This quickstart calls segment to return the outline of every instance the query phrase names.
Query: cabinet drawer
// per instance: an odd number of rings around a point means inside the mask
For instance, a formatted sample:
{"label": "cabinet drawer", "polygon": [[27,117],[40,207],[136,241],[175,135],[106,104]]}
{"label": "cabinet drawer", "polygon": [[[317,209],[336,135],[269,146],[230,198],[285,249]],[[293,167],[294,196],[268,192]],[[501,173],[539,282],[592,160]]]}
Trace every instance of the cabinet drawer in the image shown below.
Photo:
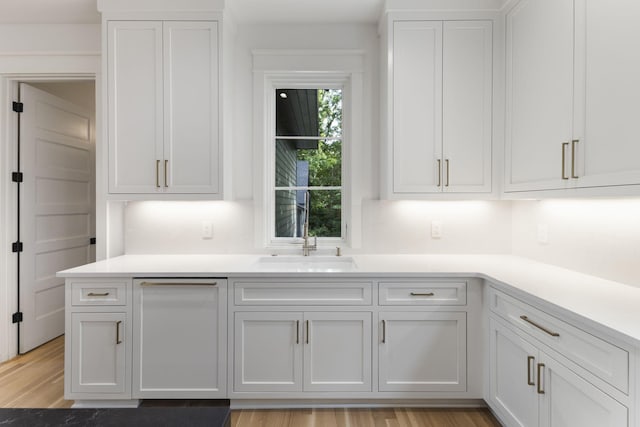
{"label": "cabinet drawer", "polygon": [[127,281],[118,282],[114,281],[103,282],[91,281],[83,282],[79,281],[71,282],[71,302],[72,306],[89,306],[93,305],[114,306],[123,306],[127,304],[126,295]]}
{"label": "cabinet drawer", "polygon": [[345,282],[329,283],[307,282],[235,282],[234,287],[234,299],[235,305],[244,306],[287,305],[372,305],[372,282]]}
{"label": "cabinet drawer", "polygon": [[523,330],[593,374],[625,393],[629,392],[629,355],[627,351],[600,338],[575,327],[553,316],[547,314],[531,306],[490,287],[490,309]]}
{"label": "cabinet drawer", "polygon": [[444,281],[418,281],[412,282],[399,281],[395,282],[380,282],[379,287],[379,305],[466,305],[466,291],[467,285],[465,281],[448,282]]}

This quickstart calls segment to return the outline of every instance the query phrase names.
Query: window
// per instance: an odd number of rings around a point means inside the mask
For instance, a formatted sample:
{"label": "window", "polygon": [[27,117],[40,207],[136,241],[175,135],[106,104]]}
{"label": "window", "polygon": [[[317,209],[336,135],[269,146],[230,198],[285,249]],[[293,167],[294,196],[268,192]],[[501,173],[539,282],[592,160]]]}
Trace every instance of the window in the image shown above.
{"label": "window", "polygon": [[343,92],[341,88],[276,88],[274,93],[275,105],[275,136],[273,141],[275,156],[273,197],[274,237],[290,239],[303,236],[305,224],[308,221],[308,235],[320,238],[342,238],[343,190],[342,186],[343,100]]}
{"label": "window", "polygon": [[364,52],[351,50],[254,50],[253,54],[253,136],[253,193],[256,247],[291,250],[298,251],[302,240],[304,219],[309,216],[309,235],[318,237],[319,248],[334,251],[336,246],[356,248],[361,244],[360,224],[363,194],[366,190],[363,183],[368,182],[363,165],[370,157],[370,141],[363,131],[363,119],[367,94],[364,90]]}

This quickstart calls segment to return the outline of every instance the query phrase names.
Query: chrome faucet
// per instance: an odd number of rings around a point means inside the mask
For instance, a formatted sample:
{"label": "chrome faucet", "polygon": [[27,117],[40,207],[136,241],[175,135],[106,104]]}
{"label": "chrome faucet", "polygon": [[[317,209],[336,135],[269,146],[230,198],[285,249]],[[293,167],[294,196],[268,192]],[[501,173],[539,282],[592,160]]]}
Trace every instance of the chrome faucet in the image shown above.
{"label": "chrome faucet", "polygon": [[314,241],[313,245],[310,244],[309,239],[309,222],[310,200],[310,192],[306,190],[305,197],[305,219],[303,229],[303,244],[302,248],[303,252],[303,256],[309,256],[311,250],[317,250],[317,237],[314,237]]}

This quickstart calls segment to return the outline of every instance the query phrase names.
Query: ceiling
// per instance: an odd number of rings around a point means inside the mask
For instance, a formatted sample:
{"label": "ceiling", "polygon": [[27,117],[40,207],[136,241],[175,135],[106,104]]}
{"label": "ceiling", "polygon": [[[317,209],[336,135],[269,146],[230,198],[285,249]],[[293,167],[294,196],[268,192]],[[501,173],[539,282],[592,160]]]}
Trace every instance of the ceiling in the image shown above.
{"label": "ceiling", "polygon": [[0,0],[0,23],[6,24],[11,23],[72,23],[76,24],[81,23],[100,23],[100,16],[97,11],[96,0]]}
{"label": "ceiling", "polygon": [[[233,15],[239,22],[271,22],[275,23],[284,22],[377,22],[384,0],[227,0],[227,4]],[[96,0],[0,0],[0,23],[6,24],[11,23],[100,23],[100,15],[97,11]]]}
{"label": "ceiling", "polygon": [[[226,0],[226,6],[238,22],[265,23],[376,23],[385,4],[385,0]],[[96,0],[0,0],[0,24],[15,23],[100,23],[100,16],[97,11]],[[386,0],[386,4],[392,9],[396,7],[411,9],[452,10],[487,9],[499,9],[507,0]]]}

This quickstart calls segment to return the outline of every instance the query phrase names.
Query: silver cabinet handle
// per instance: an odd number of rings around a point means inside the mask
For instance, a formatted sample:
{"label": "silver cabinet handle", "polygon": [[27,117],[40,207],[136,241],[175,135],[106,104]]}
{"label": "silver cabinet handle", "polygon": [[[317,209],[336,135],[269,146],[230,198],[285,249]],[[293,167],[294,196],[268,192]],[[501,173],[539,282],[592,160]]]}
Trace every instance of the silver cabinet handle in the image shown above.
{"label": "silver cabinet handle", "polygon": [[559,334],[560,333],[554,332],[539,324],[531,320],[525,315],[521,315],[520,318],[521,319],[539,329],[551,336],[555,337],[559,337],[561,335]]}
{"label": "silver cabinet handle", "polygon": [[203,283],[197,282],[141,282],[141,286],[145,287],[152,286],[207,286],[217,286],[217,282],[201,282]]}
{"label": "silver cabinet handle", "polygon": [[167,188],[168,188],[168,160],[164,160],[164,187]]}
{"label": "silver cabinet handle", "polygon": [[410,295],[413,296],[434,296],[434,293],[432,292],[424,293],[410,292]]}
{"label": "silver cabinet handle", "polygon": [[296,320],[296,344],[299,344],[299,320]]}
{"label": "silver cabinet handle", "polygon": [[535,357],[531,356],[527,356],[527,384],[531,386],[535,386],[535,383],[532,378],[532,372],[534,363],[531,363],[535,361]]}
{"label": "silver cabinet handle", "polygon": [[578,140],[572,140],[571,143],[572,154],[571,163],[571,178],[579,178],[579,177],[576,173],[575,168],[576,170],[576,144],[580,141]]}
{"label": "silver cabinet handle", "polygon": [[159,174],[160,160],[156,160],[156,187],[159,188],[161,187],[159,181]]}
{"label": "silver cabinet handle", "polygon": [[116,324],[116,345],[119,344],[123,343],[122,342],[120,335],[120,326],[122,323],[122,321],[117,321]]}
{"label": "silver cabinet handle", "polygon": [[562,169],[562,178],[563,180],[567,180],[570,178],[566,176],[565,169],[566,158],[565,154],[566,148],[570,144],[567,142],[563,142],[562,145],[562,154],[561,158],[562,164],[561,171]]}
{"label": "silver cabinet handle", "polygon": [[386,343],[386,320],[382,320],[382,343]]}
{"label": "silver cabinet handle", "polygon": [[310,339],[309,324],[309,320],[306,320],[306,344],[309,344]]}
{"label": "silver cabinet handle", "polygon": [[450,161],[449,159],[445,159],[446,169],[446,177],[445,186],[448,187],[449,187],[450,177]]}
{"label": "silver cabinet handle", "polygon": [[86,295],[92,297],[100,297],[107,296],[111,293],[107,292],[103,293],[98,293],[90,292]]}
{"label": "silver cabinet handle", "polygon": [[537,372],[538,380],[537,393],[540,394],[545,394],[545,392],[543,388],[543,381],[545,364],[539,363],[537,366]]}
{"label": "silver cabinet handle", "polygon": [[439,187],[442,185],[442,181],[441,177],[442,173],[442,168],[441,159],[437,159],[438,171],[437,175],[438,177],[437,187]]}

